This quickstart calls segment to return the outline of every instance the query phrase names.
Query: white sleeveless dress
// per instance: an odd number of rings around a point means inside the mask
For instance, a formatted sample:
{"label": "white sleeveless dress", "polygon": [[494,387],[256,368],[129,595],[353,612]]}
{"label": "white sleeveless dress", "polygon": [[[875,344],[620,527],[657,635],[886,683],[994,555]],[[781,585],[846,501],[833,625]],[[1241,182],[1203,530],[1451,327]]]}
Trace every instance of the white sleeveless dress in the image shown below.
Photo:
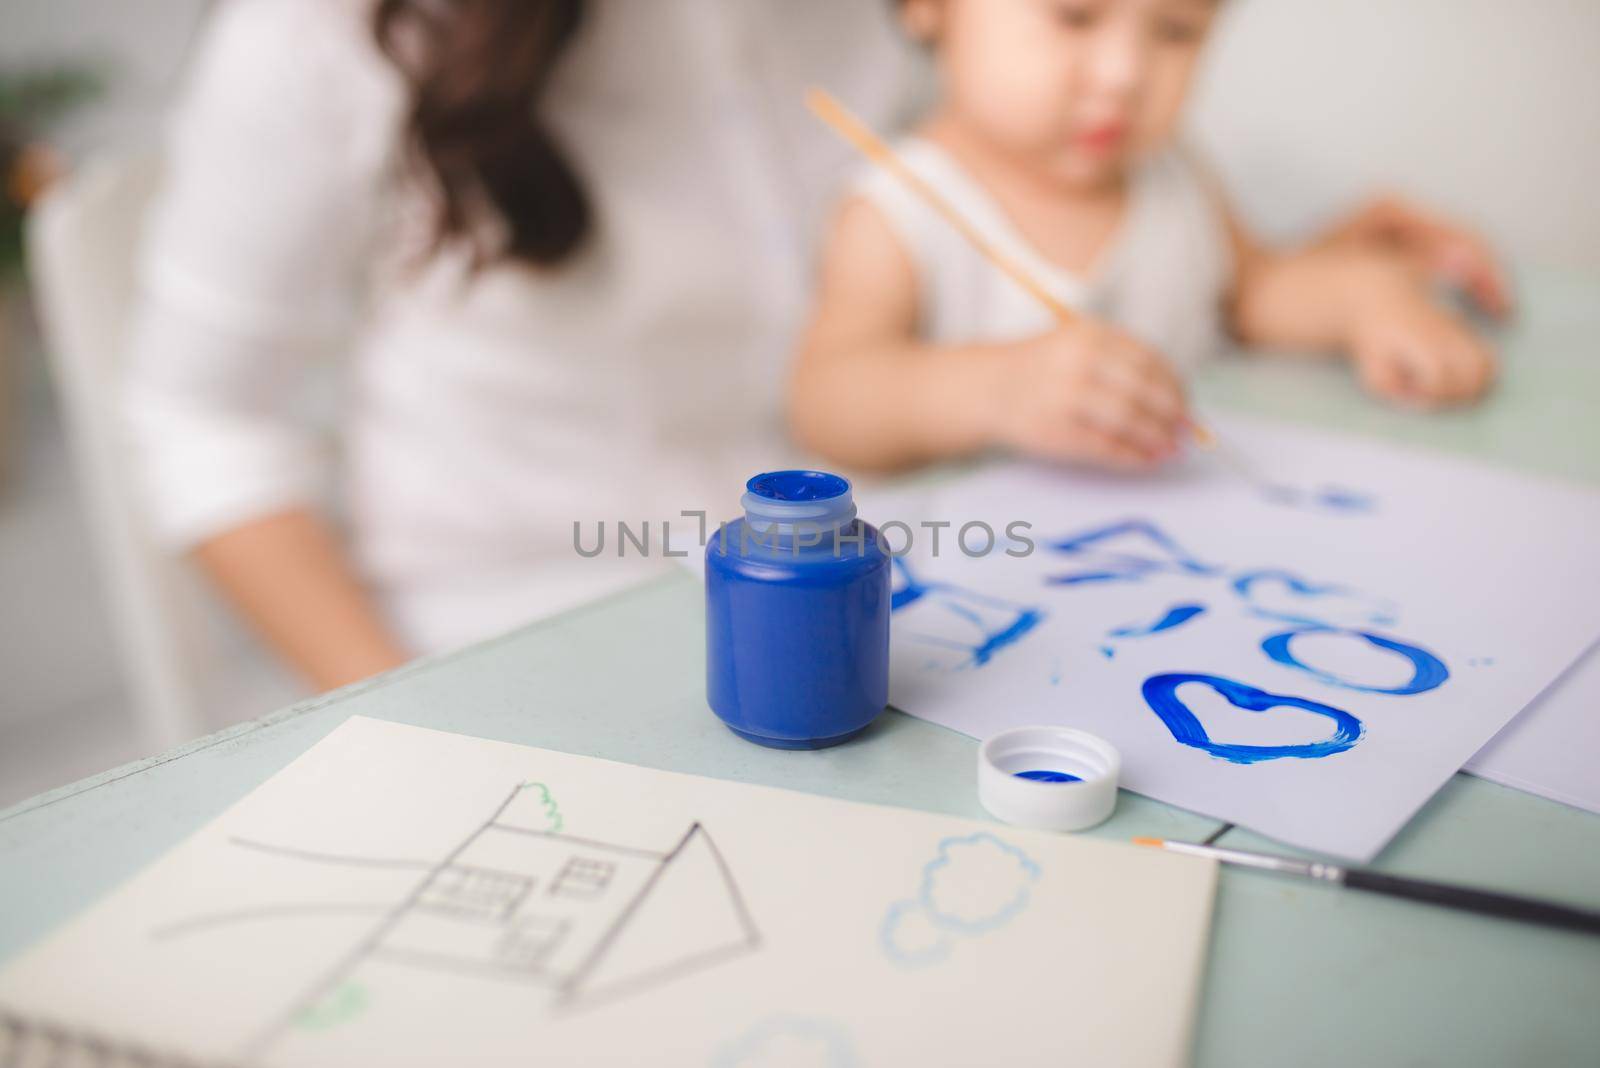
{"label": "white sleeveless dress", "polygon": [[[937,189],[987,237],[1068,306],[1117,325],[1164,355],[1183,374],[1191,371],[1223,344],[1221,308],[1233,275],[1232,255],[1220,210],[1194,167],[1176,148],[1163,151],[1142,164],[1134,175],[1123,222],[1090,271],[1079,277],[1049,261],[1023,237],[980,184],[941,147],[920,138],[906,138],[895,147],[904,162]],[[851,190],[878,208],[909,254],[918,276],[922,336],[936,344],[1014,341],[1050,330],[1053,316],[1023,289],[981,256],[959,232],[889,173],[875,167],[860,174]]]}

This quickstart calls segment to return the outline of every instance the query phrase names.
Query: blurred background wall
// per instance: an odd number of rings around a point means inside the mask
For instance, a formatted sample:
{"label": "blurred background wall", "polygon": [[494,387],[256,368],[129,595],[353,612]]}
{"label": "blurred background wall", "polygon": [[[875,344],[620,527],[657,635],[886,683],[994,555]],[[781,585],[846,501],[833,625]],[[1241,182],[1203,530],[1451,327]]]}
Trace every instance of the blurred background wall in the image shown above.
{"label": "blurred background wall", "polygon": [[[0,807],[45,789],[144,755],[126,706],[104,597],[74,472],[39,343],[22,298],[5,292],[11,281],[0,276]],[[102,148],[127,149],[151,143],[157,136],[161,112],[180,75],[182,59],[206,3],[201,0],[0,0],[0,77],[89,65],[105,83],[99,96],[49,131],[49,139],[74,158]]]}
{"label": "blurred background wall", "polygon": [[1515,261],[1542,266],[1600,268],[1600,0],[1223,0],[1223,17],[1193,114],[1196,135],[1254,223],[1277,235],[1299,234],[1362,191],[1381,185],[1423,197],[1480,225]]}
{"label": "blurred background wall", "polygon": [[[1192,117],[1196,138],[1229,184],[1245,216],[1272,236],[1302,235],[1365,191],[1378,186],[1427,198],[1473,221],[1521,265],[1600,270],[1600,0],[1221,0],[1225,9]],[[8,318],[11,393],[0,421],[15,428],[17,469],[0,490],[0,804],[142,754],[126,717],[89,539],[37,343],[15,313]],[[101,67],[107,91],[53,135],[69,155],[151,144],[206,0],[0,0],[0,72],[87,59]],[[611,0],[620,3],[666,3],[674,0]]]}
{"label": "blurred background wall", "polygon": [[3,0],[0,4],[0,69],[16,69],[76,60],[98,61],[109,83],[106,95],[63,127],[61,141],[70,149],[81,150],[101,145],[133,146],[153,138],[163,105],[180,78],[182,60],[199,19],[210,0]]}
{"label": "blurred background wall", "polygon": [[[1543,265],[1600,267],[1600,214],[1593,195],[1600,186],[1600,0],[1221,0],[1224,11],[1193,113],[1195,133],[1253,221],[1275,235],[1299,234],[1367,188],[1382,185],[1428,197],[1481,223],[1515,257]],[[107,58],[113,91],[65,129],[65,142],[75,151],[98,143],[135,144],[152,137],[162,103],[177,80],[182,56],[208,0],[5,0],[0,6],[0,66],[74,55]]]}

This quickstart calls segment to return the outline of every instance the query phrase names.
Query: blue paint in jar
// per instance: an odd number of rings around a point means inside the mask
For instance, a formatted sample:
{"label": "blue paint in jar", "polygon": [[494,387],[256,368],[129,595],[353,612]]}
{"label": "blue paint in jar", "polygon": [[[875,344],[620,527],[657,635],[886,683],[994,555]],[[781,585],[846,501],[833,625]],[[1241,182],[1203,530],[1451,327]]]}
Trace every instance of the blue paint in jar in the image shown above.
{"label": "blue paint in jar", "polygon": [[710,708],[733,731],[748,740],[778,749],[817,749],[843,742],[864,730],[887,705],[891,566],[874,527],[857,518],[849,481],[839,476],[817,471],[780,471],[756,475],[747,482],[743,517],[721,526],[706,549],[707,689]]}

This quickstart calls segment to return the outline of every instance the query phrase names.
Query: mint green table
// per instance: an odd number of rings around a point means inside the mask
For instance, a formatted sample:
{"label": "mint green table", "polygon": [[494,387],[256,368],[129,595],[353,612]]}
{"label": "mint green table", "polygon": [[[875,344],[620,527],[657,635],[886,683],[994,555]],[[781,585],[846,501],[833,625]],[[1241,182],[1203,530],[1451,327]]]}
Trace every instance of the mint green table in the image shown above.
{"label": "mint green table", "polygon": [[[350,715],[359,714],[691,773],[982,818],[974,793],[972,740],[893,712],[853,744],[820,753],[776,752],[745,744],[721,727],[704,706],[701,592],[688,576],[672,576],[448,657],[421,663],[0,811],[0,963],[69,918],[279,770]],[[1224,870],[1196,1040],[1195,1061],[1205,1065],[1592,1065],[1600,1063],[1600,941],[1255,874]],[[1523,320],[1507,338],[1505,383],[1495,402],[1474,411],[1426,418],[1390,413],[1367,402],[1336,367],[1229,361],[1198,386],[1202,404],[1278,414],[1349,431],[1432,445],[1600,484],[1600,278],[1546,276],[1529,283]],[[1382,869],[1600,905],[1600,818],[1458,774],[1379,858]],[[1090,833],[1109,839],[1145,835],[1202,839],[1222,829],[1219,823],[1124,792],[1113,820]],[[1274,848],[1246,831],[1228,830],[1221,841],[1247,848]]]}

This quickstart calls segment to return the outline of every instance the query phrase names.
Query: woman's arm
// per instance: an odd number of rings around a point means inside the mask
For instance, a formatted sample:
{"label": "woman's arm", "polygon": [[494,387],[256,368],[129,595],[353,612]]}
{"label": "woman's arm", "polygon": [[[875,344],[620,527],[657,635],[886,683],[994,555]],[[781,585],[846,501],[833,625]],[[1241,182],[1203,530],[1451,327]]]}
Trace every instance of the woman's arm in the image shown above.
{"label": "woman's arm", "polygon": [[315,365],[342,352],[355,317],[381,179],[384,88],[360,18],[322,0],[222,4],[210,21],[172,122],[162,188],[151,209],[140,257],[140,302],[134,312],[122,397],[148,518],[155,535],[174,552],[188,553],[271,646],[318,689],[346,683],[403,662],[407,653],[386,627],[327,521],[317,517],[329,449],[305,416],[304,389]]}
{"label": "woman's arm", "polygon": [[375,610],[369,596],[350,567],[336,535],[320,517],[308,510],[295,510],[246,522],[200,543],[192,554],[211,579],[269,645],[319,691],[339,687],[400,665],[410,658]]}
{"label": "woman's arm", "polygon": [[807,447],[843,465],[890,470],[1001,446],[1049,458],[1081,460],[1113,467],[1145,467],[1172,455],[1186,415],[1182,389],[1167,363],[1124,334],[1087,319],[1025,341],[1006,344],[938,346],[917,339],[917,287],[913,264],[877,209],[863,199],[844,204],[825,246],[816,308],[798,354],[790,392],[790,421],[796,437]]}

